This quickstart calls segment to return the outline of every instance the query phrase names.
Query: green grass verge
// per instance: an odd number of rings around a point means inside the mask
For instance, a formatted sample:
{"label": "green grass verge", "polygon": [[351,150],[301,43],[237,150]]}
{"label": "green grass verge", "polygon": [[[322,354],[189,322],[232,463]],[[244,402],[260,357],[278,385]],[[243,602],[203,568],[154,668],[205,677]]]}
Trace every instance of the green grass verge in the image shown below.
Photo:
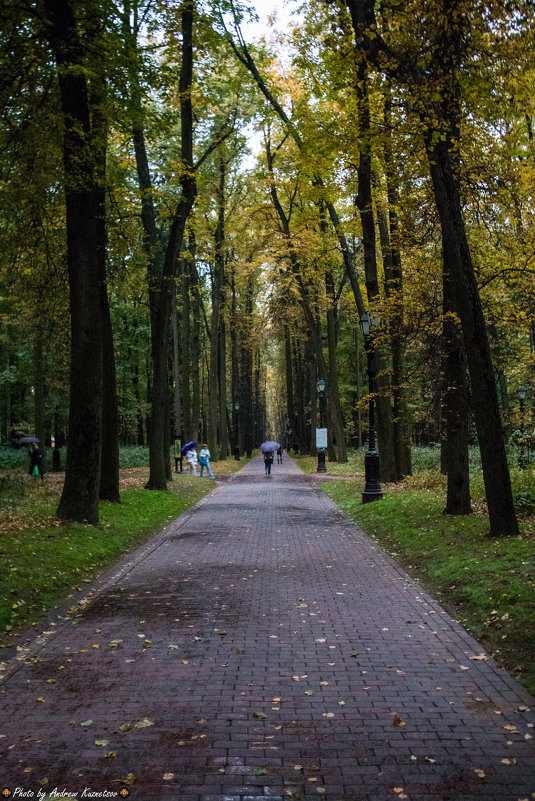
{"label": "green grass verge", "polygon": [[73,523],[65,524],[54,518],[61,486],[29,481],[21,482],[16,494],[4,492],[0,541],[2,572],[0,587],[0,647],[11,645],[25,628],[36,624],[46,612],[88,584],[100,573],[124,555],[134,550],[156,532],[199,500],[215,486],[215,482],[183,475],[174,479],[168,492],[147,491],[138,486],[121,491],[121,504],[100,503],[100,523],[93,527]]}
{"label": "green grass verge", "polygon": [[[535,693],[535,517],[524,516],[520,521],[522,538],[488,539],[488,518],[483,510],[465,517],[444,516],[445,494],[443,477],[424,472],[401,485],[402,489],[388,487],[383,500],[363,505],[361,499],[363,480],[333,481],[322,484],[322,489],[370,536],[375,540],[448,610],[500,663],[520,680],[530,692]],[[526,477],[520,477],[518,483],[527,483]]]}

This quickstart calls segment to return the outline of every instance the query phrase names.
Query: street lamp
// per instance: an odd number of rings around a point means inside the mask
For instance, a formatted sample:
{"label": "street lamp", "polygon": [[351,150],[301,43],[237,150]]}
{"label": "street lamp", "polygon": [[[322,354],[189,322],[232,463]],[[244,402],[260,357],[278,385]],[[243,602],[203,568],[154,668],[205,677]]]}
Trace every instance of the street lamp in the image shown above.
{"label": "street lamp", "polygon": [[237,400],[234,404],[235,415],[235,419],[236,423],[235,428],[236,437],[235,454],[234,459],[239,462],[240,458],[239,433],[239,418],[240,404]]}
{"label": "street lamp", "polygon": [[524,431],[524,401],[528,393],[527,387],[522,384],[517,387],[517,393],[520,403],[520,444],[519,467],[524,470],[526,466],[523,449],[524,445],[523,439]]}
{"label": "street lamp", "polygon": [[326,383],[322,378],[317,381],[316,387],[318,394],[319,404],[320,424],[319,429],[316,429],[316,443],[318,460],[317,469],[318,473],[326,472],[325,457],[325,451],[327,444],[327,432],[324,426],[325,392]]}
{"label": "street lamp", "polygon": [[375,447],[375,410],[374,397],[376,374],[376,353],[374,345],[374,329],[380,326],[381,320],[379,316],[365,312],[360,319],[361,327],[364,337],[367,360],[367,369],[369,385],[369,439],[368,450],[364,458],[365,472],[365,486],[362,495],[362,502],[366,503],[383,498],[380,482],[380,461],[379,454]]}

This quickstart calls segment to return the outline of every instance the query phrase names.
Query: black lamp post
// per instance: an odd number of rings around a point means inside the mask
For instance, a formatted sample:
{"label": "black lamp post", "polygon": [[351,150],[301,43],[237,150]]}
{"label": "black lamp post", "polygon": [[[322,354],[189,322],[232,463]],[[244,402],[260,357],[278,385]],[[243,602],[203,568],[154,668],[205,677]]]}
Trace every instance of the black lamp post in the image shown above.
{"label": "black lamp post", "polygon": [[234,404],[235,416],[235,442],[236,440],[234,460],[240,461],[239,429],[239,418],[240,404],[237,400]]}
{"label": "black lamp post", "polygon": [[[326,382],[322,379],[317,380],[316,388],[318,393],[320,422],[320,429],[324,428],[325,391]],[[326,472],[325,457],[325,447],[317,446],[317,453],[318,458],[317,473]]]}
{"label": "black lamp post", "polygon": [[366,503],[383,498],[380,482],[380,459],[379,454],[375,447],[375,410],[374,397],[376,374],[376,354],[374,344],[374,328],[380,326],[381,322],[380,318],[376,316],[371,316],[366,312],[359,318],[364,337],[367,360],[367,369],[369,384],[369,439],[368,450],[365,456],[365,486],[362,495],[362,502]]}
{"label": "black lamp post", "polygon": [[524,454],[524,443],[523,439],[524,431],[524,401],[527,395],[527,387],[522,384],[517,387],[517,393],[520,403],[520,445],[519,466],[521,469],[525,469],[526,465]]}

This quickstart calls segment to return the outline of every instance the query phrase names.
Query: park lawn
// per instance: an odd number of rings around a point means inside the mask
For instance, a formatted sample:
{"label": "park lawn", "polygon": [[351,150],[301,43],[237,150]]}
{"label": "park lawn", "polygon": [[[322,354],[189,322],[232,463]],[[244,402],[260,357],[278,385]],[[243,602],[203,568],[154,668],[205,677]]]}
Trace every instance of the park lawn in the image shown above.
{"label": "park lawn", "polygon": [[362,505],[363,480],[333,481],[322,483],[322,488],[370,537],[376,541],[426,589],[492,654],[499,664],[519,679],[530,692],[535,693],[535,515],[519,515],[521,538],[511,537],[491,540],[488,536],[488,520],[482,495],[481,476],[476,476],[473,481],[474,514],[461,517],[443,516],[442,511],[445,505],[445,478],[440,476],[423,473],[398,485],[387,485],[384,500]]}
{"label": "park lawn", "polygon": [[[182,475],[175,477],[167,492],[147,491],[142,488],[148,476],[146,467],[121,471],[121,505],[101,501],[99,525],[93,526],[61,522],[54,517],[61,490],[62,480],[52,474],[44,483],[22,480],[4,483],[0,509],[0,551],[3,570],[0,588],[0,648],[15,643],[23,630],[37,625],[46,612],[88,585],[96,576],[145,542],[155,533],[194,504],[216,486],[215,481]],[[227,466],[221,461],[217,467]]]}

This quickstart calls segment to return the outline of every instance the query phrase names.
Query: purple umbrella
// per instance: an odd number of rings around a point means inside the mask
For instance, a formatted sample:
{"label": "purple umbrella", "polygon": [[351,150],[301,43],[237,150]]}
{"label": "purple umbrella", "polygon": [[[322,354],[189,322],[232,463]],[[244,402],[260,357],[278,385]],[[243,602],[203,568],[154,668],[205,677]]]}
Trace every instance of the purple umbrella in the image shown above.
{"label": "purple umbrella", "polygon": [[181,448],[181,454],[184,455],[190,450],[197,447],[197,442],[191,441],[187,443]]}

